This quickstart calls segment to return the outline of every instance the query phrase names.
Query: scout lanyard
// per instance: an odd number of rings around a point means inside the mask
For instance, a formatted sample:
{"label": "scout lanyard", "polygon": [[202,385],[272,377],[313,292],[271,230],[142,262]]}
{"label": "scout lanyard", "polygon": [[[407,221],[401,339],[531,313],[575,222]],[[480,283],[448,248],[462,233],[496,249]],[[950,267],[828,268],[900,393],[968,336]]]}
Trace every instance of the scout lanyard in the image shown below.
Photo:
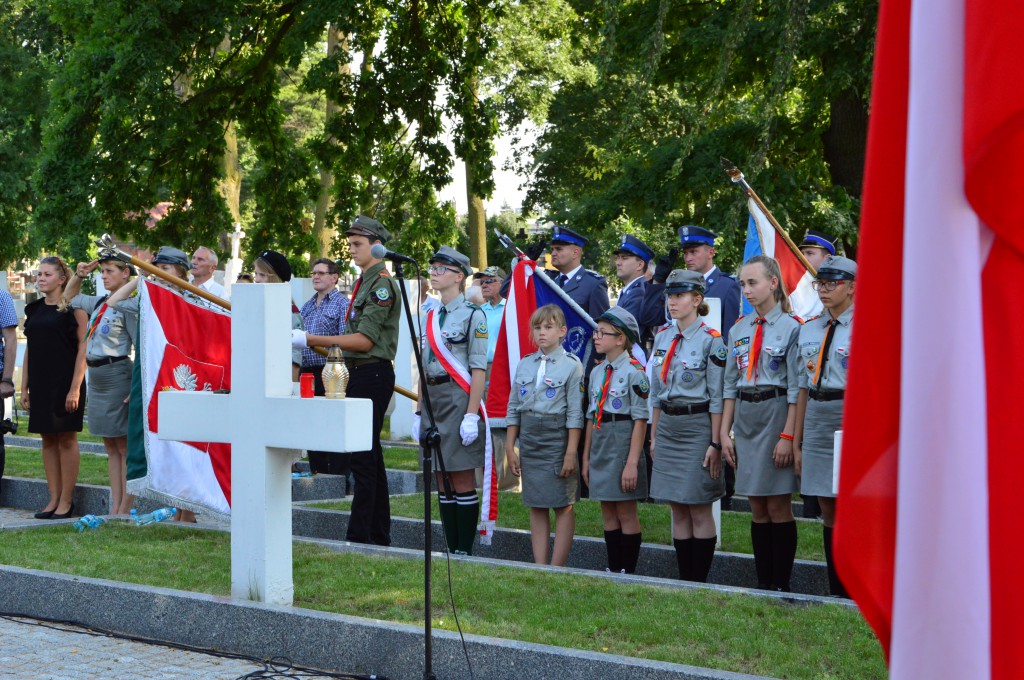
{"label": "scout lanyard", "polygon": [[[481,521],[478,527],[482,545],[490,545],[498,513],[497,490],[497,475],[493,463],[493,452],[490,426],[484,404],[482,400],[479,407],[485,427],[484,489],[481,495]],[[441,330],[436,310],[432,309],[427,314],[427,341],[434,355],[454,381],[469,395],[471,378],[468,370],[441,340]]]}

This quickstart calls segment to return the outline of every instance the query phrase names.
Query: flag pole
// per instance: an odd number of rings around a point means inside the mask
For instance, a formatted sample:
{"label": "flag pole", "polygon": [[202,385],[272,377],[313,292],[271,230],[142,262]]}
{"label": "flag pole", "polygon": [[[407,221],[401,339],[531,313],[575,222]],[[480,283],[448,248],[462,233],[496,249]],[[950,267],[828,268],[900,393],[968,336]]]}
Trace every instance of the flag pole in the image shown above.
{"label": "flag pole", "polygon": [[781,235],[785,243],[812,276],[816,278],[816,269],[812,266],[787,233],[780,225],[753,189],[746,181],[742,172],[729,160],[721,156],[720,161],[722,167],[733,183],[738,184],[741,189],[749,198],[753,200],[768,219],[777,233]]}

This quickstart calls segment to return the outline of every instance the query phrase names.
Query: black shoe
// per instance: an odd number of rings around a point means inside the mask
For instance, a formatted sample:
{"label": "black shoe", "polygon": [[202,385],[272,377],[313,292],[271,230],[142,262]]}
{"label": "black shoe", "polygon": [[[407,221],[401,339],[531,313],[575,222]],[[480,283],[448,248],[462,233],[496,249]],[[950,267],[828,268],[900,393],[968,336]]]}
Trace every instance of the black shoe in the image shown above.
{"label": "black shoe", "polygon": [[34,514],[34,518],[41,520],[51,519],[55,512],[55,509],[47,511],[41,511]]}
{"label": "black shoe", "polygon": [[66,513],[58,514],[51,514],[50,519],[56,520],[69,518],[73,515],[74,511],[74,507],[73,502]]}

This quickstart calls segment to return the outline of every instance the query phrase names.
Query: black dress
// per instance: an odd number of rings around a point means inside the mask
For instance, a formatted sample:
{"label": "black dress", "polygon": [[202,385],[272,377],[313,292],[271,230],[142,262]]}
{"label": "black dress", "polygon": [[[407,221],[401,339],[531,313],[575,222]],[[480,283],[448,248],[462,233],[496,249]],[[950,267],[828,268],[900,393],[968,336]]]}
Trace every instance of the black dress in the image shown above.
{"label": "black dress", "polygon": [[78,410],[70,413],[65,409],[66,398],[71,386],[78,350],[78,323],[71,308],[64,312],[58,311],[57,306],[46,304],[43,298],[25,306],[25,330],[29,360],[29,433],[49,434],[82,430],[86,391],[84,378],[81,386]]}

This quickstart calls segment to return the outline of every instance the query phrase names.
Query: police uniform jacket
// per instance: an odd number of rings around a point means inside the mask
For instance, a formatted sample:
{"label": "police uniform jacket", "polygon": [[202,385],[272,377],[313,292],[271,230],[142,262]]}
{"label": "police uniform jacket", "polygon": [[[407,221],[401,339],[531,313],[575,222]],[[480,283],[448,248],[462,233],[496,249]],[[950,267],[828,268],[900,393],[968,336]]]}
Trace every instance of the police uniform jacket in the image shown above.
{"label": "police uniform jacket", "polygon": [[[779,303],[765,317],[761,348],[758,358],[750,356],[758,324],[756,313],[740,317],[730,331],[726,348],[728,353],[726,364],[723,397],[727,399],[736,399],[739,391],[780,387],[786,389],[788,403],[795,404],[799,393],[800,370],[798,345],[799,333],[802,322],[796,315],[783,312]],[[749,362],[756,362],[756,371],[747,379]]]}
{"label": "police uniform jacket", "polygon": [[627,284],[618,298],[617,305],[629,311],[635,318],[639,320],[642,312],[646,290],[648,283],[642,275]]}
{"label": "police uniform jacket", "polygon": [[362,273],[358,289],[348,311],[344,334],[361,333],[373,341],[373,345],[368,352],[358,352],[347,350],[343,352],[345,359],[378,359],[392,362],[396,356],[401,309],[398,285],[388,273],[383,261],[375,264]]}
{"label": "police uniform jacket", "polygon": [[[610,308],[610,304],[607,283],[603,276],[593,271],[580,267],[566,282],[563,289],[566,294],[594,319]],[[556,284],[561,273],[556,270],[547,270],[546,272]]]}
{"label": "police uniform jacket", "polygon": [[[445,345],[466,369],[470,372],[474,369],[487,370],[488,332],[486,315],[479,307],[466,301],[464,295],[460,294],[455,298],[446,304],[440,305],[433,313],[438,316],[444,310],[443,323],[439,317],[441,337]],[[440,377],[449,374],[432,351],[429,351],[424,371],[428,377]]]}
{"label": "police uniform jacket", "polygon": [[653,408],[662,408],[663,404],[670,403],[674,405],[710,403],[710,413],[721,413],[723,409],[723,396],[724,375],[727,353],[721,334],[698,318],[684,329],[671,357],[669,372],[665,381],[661,380],[662,367],[670,358],[669,353],[676,338],[680,334],[676,320],[655,336],[651,360],[652,370],[651,398]]}
{"label": "police uniform jacket", "polygon": [[827,312],[810,319],[800,328],[799,339],[800,369],[800,388],[811,388],[828,392],[845,390],[850,353],[850,341],[852,333],[853,304],[834,321],[836,325],[828,355],[828,359],[821,370],[819,383],[815,385],[814,378],[821,358],[820,354],[832,316]]}
{"label": "police uniform jacket", "polygon": [[[584,428],[584,415],[580,398],[584,374],[582,364],[576,356],[566,352],[560,345],[548,356],[539,351],[524,357],[518,364],[509,397],[506,421],[508,425],[519,425],[521,421],[520,414],[526,412],[539,417],[550,416],[565,417],[565,428]],[[540,384],[536,382],[541,363],[545,363],[545,372]]]}

